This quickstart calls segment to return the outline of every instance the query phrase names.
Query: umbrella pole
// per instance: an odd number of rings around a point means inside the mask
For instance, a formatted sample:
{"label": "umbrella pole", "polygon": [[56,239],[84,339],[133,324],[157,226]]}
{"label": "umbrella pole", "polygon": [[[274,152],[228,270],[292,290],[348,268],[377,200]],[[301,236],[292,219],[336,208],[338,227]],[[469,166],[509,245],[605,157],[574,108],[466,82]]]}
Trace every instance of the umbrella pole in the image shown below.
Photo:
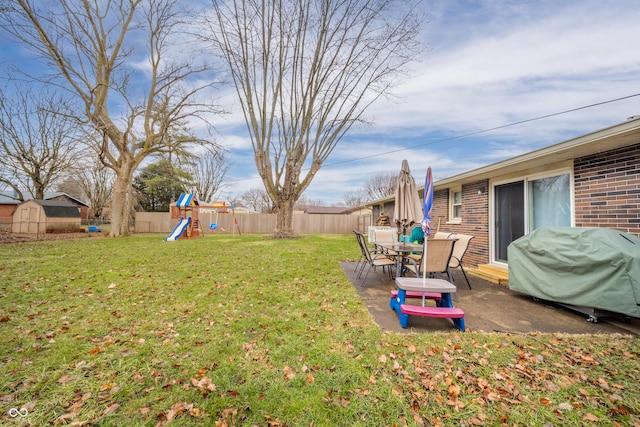
{"label": "umbrella pole", "polygon": [[[423,246],[422,265],[423,286],[426,286],[426,270],[427,248],[427,235],[425,234]],[[425,306],[425,295],[423,292],[422,297],[422,306]]]}

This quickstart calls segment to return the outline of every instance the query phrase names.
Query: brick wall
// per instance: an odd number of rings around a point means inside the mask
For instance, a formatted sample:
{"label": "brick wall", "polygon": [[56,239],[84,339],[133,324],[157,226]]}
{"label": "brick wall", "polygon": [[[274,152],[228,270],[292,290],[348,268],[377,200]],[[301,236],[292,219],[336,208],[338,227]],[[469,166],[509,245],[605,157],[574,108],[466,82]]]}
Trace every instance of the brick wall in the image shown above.
{"label": "brick wall", "polygon": [[489,217],[488,206],[488,180],[483,180],[468,184],[462,186],[462,220],[460,224],[447,223],[449,219],[449,189],[435,191],[434,196],[434,207],[432,213],[433,232],[438,230],[438,220],[440,223],[439,231],[466,234],[474,236],[463,259],[463,266],[468,267],[474,267],[478,264],[485,264],[489,262],[489,256],[488,221]]}
{"label": "brick wall", "polygon": [[606,227],[615,229],[640,236],[640,143],[622,148],[608,151],[579,158],[574,160],[575,188],[575,216],[576,226],[583,227]]}

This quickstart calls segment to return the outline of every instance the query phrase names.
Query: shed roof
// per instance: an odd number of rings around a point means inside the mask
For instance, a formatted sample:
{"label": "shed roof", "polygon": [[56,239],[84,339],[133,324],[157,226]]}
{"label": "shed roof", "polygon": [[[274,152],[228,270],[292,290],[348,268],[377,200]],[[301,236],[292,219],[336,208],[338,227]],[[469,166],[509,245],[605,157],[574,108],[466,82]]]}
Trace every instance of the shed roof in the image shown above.
{"label": "shed roof", "polygon": [[72,203],[67,201],[47,200],[36,199],[32,199],[32,201],[42,206],[45,213],[47,217],[55,218],[71,218],[80,217],[80,212],[78,207]]}

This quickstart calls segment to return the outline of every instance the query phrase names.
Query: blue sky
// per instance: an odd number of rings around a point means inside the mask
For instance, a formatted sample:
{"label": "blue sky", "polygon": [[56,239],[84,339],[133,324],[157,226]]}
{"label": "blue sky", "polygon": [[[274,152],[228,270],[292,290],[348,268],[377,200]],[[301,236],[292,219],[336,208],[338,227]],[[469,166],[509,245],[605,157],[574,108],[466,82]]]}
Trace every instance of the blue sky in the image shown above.
{"label": "blue sky", "polygon": [[[380,100],[368,110],[366,118],[373,124],[366,128],[353,128],[333,152],[303,196],[313,200],[322,200],[325,205],[341,205],[345,193],[362,187],[373,174],[383,171],[399,172],[403,159],[407,159],[416,181],[421,184],[428,166],[432,167],[435,181],[625,121],[629,116],[640,115],[640,96],[589,108],[579,108],[640,93],[640,3],[636,0],[557,0],[517,1],[495,0],[425,0],[428,14],[423,33],[426,51],[413,65],[411,75],[396,88],[393,98]],[[228,147],[233,165],[228,176],[229,184],[221,198],[229,198],[252,188],[261,187],[244,121],[232,89],[214,94],[231,113],[214,121],[219,142]],[[0,61],[5,65],[17,60],[19,50],[0,39]],[[514,126],[499,127],[572,109],[580,110]]]}
{"label": "blue sky", "polygon": [[[467,137],[461,136],[518,122],[640,93],[640,4],[636,0],[520,1],[488,0],[441,0],[428,4],[429,19],[424,28],[425,55],[413,67],[412,76],[396,89],[394,100],[377,102],[366,114],[374,124],[366,129],[355,129],[338,145],[304,195],[311,200],[322,200],[325,205],[340,205],[345,192],[361,187],[372,174],[381,171],[399,171],[403,159],[407,159],[416,181],[421,184],[428,166],[432,165],[435,181],[625,121],[629,116],[640,115],[640,96]],[[222,141],[231,146],[234,165],[230,173],[234,192],[260,186],[247,139],[238,123],[240,115],[236,112],[219,123]]]}

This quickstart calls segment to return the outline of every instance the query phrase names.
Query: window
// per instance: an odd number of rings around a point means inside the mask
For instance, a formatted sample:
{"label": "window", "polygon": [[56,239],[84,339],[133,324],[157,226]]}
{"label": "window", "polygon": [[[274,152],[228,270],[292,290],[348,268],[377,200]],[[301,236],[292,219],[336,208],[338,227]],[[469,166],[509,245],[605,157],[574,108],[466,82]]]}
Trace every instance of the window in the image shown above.
{"label": "window", "polygon": [[528,181],[529,213],[529,232],[543,226],[562,226],[566,227],[571,226],[571,209],[570,178],[568,173],[555,176],[541,178]]}
{"label": "window", "polygon": [[450,189],[449,199],[450,207],[449,218],[449,222],[460,222],[462,215],[462,192],[461,188]]}

